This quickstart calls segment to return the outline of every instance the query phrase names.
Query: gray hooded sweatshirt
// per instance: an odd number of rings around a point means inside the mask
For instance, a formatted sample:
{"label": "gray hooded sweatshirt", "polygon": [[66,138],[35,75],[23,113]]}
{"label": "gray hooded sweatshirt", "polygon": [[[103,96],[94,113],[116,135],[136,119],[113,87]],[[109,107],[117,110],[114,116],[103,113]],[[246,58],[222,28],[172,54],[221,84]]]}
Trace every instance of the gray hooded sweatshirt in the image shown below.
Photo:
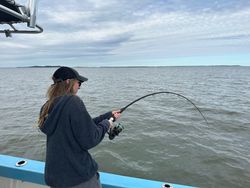
{"label": "gray hooded sweatshirt", "polygon": [[42,126],[41,131],[47,135],[46,159],[45,166],[45,181],[47,185],[55,187],[67,187],[77,185],[90,179],[95,175],[98,169],[98,165],[91,156],[88,150],[94,147],[102,141],[106,132],[108,131],[109,125],[108,119],[113,115],[111,111],[96,118],[92,119],[87,111],[83,102],[79,97],[72,95],[74,96],[65,95],[56,99],[53,106],[50,110],[47,118]]}

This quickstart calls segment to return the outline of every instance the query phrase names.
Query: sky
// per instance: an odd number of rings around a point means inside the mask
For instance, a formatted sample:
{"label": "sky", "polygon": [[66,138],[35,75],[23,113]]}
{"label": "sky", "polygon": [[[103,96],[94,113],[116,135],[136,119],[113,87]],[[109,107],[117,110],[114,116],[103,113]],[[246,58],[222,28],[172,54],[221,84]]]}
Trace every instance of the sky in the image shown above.
{"label": "sky", "polygon": [[[187,66],[210,65],[235,65],[250,66],[250,0],[244,0],[39,0],[37,16],[37,23],[45,30],[40,34],[13,34],[11,38],[6,38],[4,34],[0,34],[0,67],[8,67],[42,65],[85,66],[89,67],[110,66]],[[16,27],[20,29],[26,29],[26,24],[17,24]],[[16,0],[19,4],[26,5],[27,0]],[[9,29],[8,25],[1,24],[0,29]]]}

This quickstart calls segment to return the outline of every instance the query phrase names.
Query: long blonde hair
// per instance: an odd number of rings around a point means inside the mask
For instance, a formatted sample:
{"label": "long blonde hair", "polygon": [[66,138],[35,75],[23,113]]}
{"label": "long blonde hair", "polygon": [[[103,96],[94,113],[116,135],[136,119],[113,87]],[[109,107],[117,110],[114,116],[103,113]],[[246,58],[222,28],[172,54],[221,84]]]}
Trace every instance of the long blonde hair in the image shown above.
{"label": "long blonde hair", "polygon": [[68,79],[70,80],[61,81],[53,84],[49,87],[46,95],[48,100],[46,102],[43,107],[41,112],[39,116],[38,123],[38,127],[40,128],[42,127],[44,122],[48,115],[49,111],[53,104],[55,99],[56,98],[60,96],[67,95],[72,95],[74,94],[73,87],[76,80],[74,79]]}

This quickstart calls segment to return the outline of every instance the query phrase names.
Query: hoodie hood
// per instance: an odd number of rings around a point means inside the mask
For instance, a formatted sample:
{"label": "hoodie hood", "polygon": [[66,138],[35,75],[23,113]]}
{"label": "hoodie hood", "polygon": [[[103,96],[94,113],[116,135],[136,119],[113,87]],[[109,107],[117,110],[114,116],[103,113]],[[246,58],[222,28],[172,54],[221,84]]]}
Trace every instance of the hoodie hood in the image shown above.
{"label": "hoodie hood", "polygon": [[64,108],[66,104],[70,99],[73,96],[66,95],[65,96],[61,96],[56,98],[52,107],[49,112],[48,116],[44,122],[41,128],[40,129],[42,132],[48,136],[53,134],[56,129],[58,125],[58,122],[60,118]]}

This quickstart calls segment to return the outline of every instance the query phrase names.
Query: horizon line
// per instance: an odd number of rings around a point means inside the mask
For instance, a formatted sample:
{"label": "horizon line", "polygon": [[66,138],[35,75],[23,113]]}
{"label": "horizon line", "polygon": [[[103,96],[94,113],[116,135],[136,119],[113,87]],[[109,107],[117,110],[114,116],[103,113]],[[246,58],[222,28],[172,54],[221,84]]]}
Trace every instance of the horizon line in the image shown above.
{"label": "horizon line", "polygon": [[[123,65],[119,66],[76,66],[72,65],[74,66],[70,66],[68,67],[83,68],[149,68],[166,67],[249,67],[249,65],[138,65],[132,66],[134,65],[125,66],[127,65],[121,66]],[[0,65],[0,68],[56,68],[64,66],[69,66],[67,65],[33,65],[29,66],[25,66],[9,67],[1,67]]]}

